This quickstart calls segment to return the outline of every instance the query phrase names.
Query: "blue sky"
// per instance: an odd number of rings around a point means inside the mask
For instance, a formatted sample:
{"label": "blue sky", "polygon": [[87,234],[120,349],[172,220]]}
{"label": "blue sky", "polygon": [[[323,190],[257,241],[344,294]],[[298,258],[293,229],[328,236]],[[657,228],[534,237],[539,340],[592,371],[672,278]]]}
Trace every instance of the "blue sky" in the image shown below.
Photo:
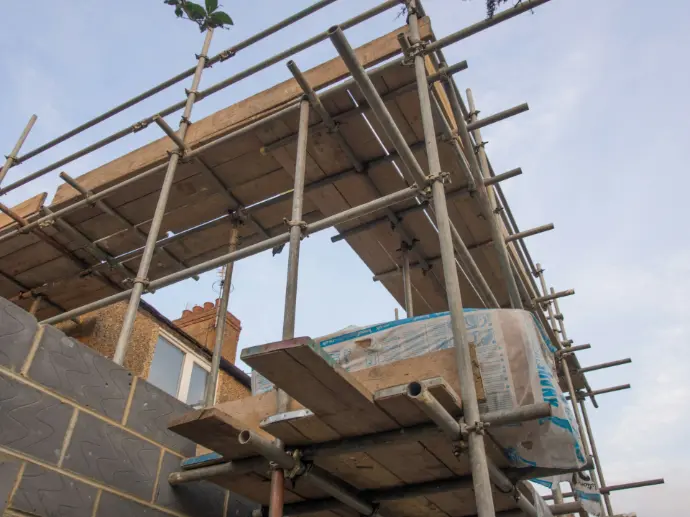
{"label": "blue sky", "polygon": [[[666,486],[617,493],[612,497],[616,513],[637,511],[640,516],[669,517],[684,514],[684,481],[690,477],[690,456],[681,439],[690,435],[690,359],[687,349],[690,332],[690,247],[685,216],[686,165],[690,160],[690,70],[683,65],[690,42],[687,26],[690,4],[670,0],[657,7],[650,2],[578,0],[554,0],[547,5],[445,50],[451,63],[467,58],[470,69],[455,76],[461,88],[471,87],[484,115],[527,101],[531,111],[483,131],[493,165],[499,171],[521,166],[525,174],[503,186],[522,228],[553,222],[557,230],[528,240],[533,257],[544,265],[549,283],[558,289],[575,288],[577,295],[561,301],[568,331],[576,343],[592,343],[593,349],[579,354],[584,365],[631,356],[634,363],[588,376],[595,389],[630,382],[634,389],[600,397],[600,409],[590,411],[608,484],[665,476]],[[2,80],[0,143],[7,153],[32,112],[40,117],[25,147],[28,150],[193,64],[203,38],[189,22],[178,21],[161,1],[124,0],[114,3],[39,0],[6,4],[3,12],[6,23],[0,36],[0,73]],[[305,239],[302,250],[296,334],[317,336],[353,324],[362,325],[392,319],[397,305],[345,243],[331,244],[328,232]],[[236,264],[230,308],[242,321],[241,347],[280,339],[287,254],[274,257],[267,253]],[[205,73],[201,86],[210,85],[371,6],[364,0],[342,0]],[[9,172],[9,180],[34,170],[183,98],[186,82]],[[218,31],[212,46],[213,54],[311,3],[307,0],[225,4],[237,24],[231,31]],[[146,298],[173,319],[187,306],[213,299],[219,276],[209,272],[197,283],[188,280]],[[291,76],[281,63],[196,105],[192,118],[198,119]],[[484,17],[484,1],[425,0],[437,36],[443,36]],[[63,168],[74,177],[159,136],[153,127]],[[346,34],[353,44],[360,44],[403,23],[392,10]],[[294,57],[303,71],[336,54],[329,42]],[[56,173],[6,196],[10,205],[41,191],[54,192]]]}

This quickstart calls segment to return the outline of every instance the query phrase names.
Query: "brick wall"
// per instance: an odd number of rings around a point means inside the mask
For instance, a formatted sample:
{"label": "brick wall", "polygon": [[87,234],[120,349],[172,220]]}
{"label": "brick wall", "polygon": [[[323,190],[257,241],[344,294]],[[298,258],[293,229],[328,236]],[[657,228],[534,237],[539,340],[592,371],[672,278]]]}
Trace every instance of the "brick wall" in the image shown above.
{"label": "brick wall", "polygon": [[211,483],[199,482],[174,488],[167,483],[167,474],[178,469],[182,458],[195,455],[195,444],[167,430],[167,421],[191,409],[118,365],[51,326],[39,326],[33,316],[0,297],[0,513],[15,515],[94,517],[161,517],[170,516],[249,517],[253,507],[251,503]]}
{"label": "brick wall", "polygon": [[[214,349],[217,332],[217,314],[220,304],[220,299],[216,299],[215,303],[207,302],[202,306],[196,305],[190,310],[185,310],[180,318],[173,321],[175,325],[189,334],[210,351]],[[241,329],[240,321],[228,311],[225,315],[226,322],[221,355],[231,363],[235,363],[238,342]]]}
{"label": "brick wall", "polygon": [[[79,325],[69,321],[56,324],[57,328],[106,357],[113,358],[128,302],[124,301],[91,312],[81,316]],[[141,308],[136,315],[130,342],[125,358],[124,366],[141,378],[147,379],[161,325],[161,322]],[[181,328],[195,339],[211,353],[215,342],[215,306],[210,302],[204,305],[205,313],[199,317],[200,307],[195,307],[195,311],[184,311],[183,317],[175,321],[174,324],[182,323]],[[251,391],[231,375],[221,370],[219,377],[216,404],[249,396]],[[241,327],[238,319],[228,312],[224,346],[222,356],[234,364],[238,340]],[[179,339],[187,345],[191,345],[183,334],[178,334]],[[213,313],[209,315],[209,306]]]}

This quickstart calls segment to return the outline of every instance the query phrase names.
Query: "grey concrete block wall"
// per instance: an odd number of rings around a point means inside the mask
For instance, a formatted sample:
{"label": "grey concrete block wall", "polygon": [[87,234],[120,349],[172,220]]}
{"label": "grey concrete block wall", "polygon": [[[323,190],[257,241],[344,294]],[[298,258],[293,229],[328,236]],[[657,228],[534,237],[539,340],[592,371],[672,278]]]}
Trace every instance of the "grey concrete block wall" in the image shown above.
{"label": "grey concrete block wall", "polygon": [[152,497],[161,451],[159,447],[136,436],[88,414],[79,414],[63,464],[64,468],[132,495],[149,501]]}
{"label": "grey concrete block wall", "polygon": [[91,409],[116,421],[122,420],[133,377],[130,372],[75,340],[66,336],[54,327],[46,326],[28,372],[28,377],[43,385],[76,401],[80,405]]}
{"label": "grey concrete block wall", "polygon": [[15,371],[19,369],[25,361],[30,349],[33,339],[38,327],[38,324],[34,317],[22,309],[1,297],[0,300],[0,365],[4,366]]}
{"label": "grey concrete block wall", "polygon": [[176,434],[168,429],[168,423],[174,418],[190,411],[190,407],[151,384],[141,380],[137,380],[129,414],[126,423],[127,427],[148,437],[155,441],[164,445],[187,457],[194,456],[196,449],[196,444],[187,439]]}
{"label": "grey concrete block wall", "polygon": [[55,464],[59,461],[60,452],[73,408],[48,393],[27,385],[18,380],[8,376],[0,371],[0,445],[28,454],[46,462]]}
{"label": "grey concrete block wall", "polygon": [[167,430],[169,420],[192,409],[182,403],[52,327],[40,327],[32,316],[0,297],[0,515],[7,508],[40,517],[69,516],[82,517],[159,517],[170,516],[249,517],[256,505],[209,482],[199,482],[174,488],[167,483],[168,473],[178,470],[182,457],[195,455],[195,444]]}
{"label": "grey concrete block wall", "polygon": [[13,496],[11,506],[14,509],[33,515],[39,515],[81,517],[91,517],[98,489],[54,471],[48,470],[38,465],[29,463],[25,468],[20,482]]}
{"label": "grey concrete block wall", "polygon": [[13,494],[13,492],[21,466],[21,462],[5,457],[0,457],[0,515],[2,515],[7,506],[9,501]]}

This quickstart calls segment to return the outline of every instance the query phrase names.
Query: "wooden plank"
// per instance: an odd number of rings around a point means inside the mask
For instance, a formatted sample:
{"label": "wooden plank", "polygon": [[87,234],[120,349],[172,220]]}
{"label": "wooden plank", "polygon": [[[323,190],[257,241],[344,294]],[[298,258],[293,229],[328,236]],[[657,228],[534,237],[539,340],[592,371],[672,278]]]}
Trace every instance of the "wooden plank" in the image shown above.
{"label": "wooden plank", "polygon": [[[306,418],[287,419],[271,429],[286,439],[294,437],[296,431],[308,440],[325,441],[348,435],[351,429],[348,421],[354,418],[367,418],[367,414],[377,414],[363,408],[372,406],[373,397],[365,386],[356,382],[354,376],[335,367],[332,360],[313,341],[306,339],[295,340],[256,347],[243,353],[243,360],[262,373],[270,380],[307,405],[314,404],[314,414]],[[366,465],[373,471],[371,483],[381,483],[380,469],[384,468],[405,483],[409,483],[450,477],[452,473],[436,456],[419,443],[397,445],[381,450],[374,450],[367,453],[349,454],[340,457],[320,460],[325,468],[358,487],[365,488],[366,479],[356,469]],[[455,497],[439,495],[421,499],[406,506],[404,511],[410,515],[435,515],[439,517],[451,514],[459,507]],[[330,409],[333,405],[341,415],[354,408],[361,408],[361,415],[348,414],[348,418],[328,420],[334,416]],[[436,392],[448,391],[444,382],[440,380],[426,382]],[[390,419],[372,426],[370,432],[390,429]],[[295,365],[289,361],[297,359],[303,369],[295,378]],[[456,402],[452,397],[446,394],[441,400]],[[421,418],[428,420],[417,408],[413,406]],[[343,465],[344,460],[355,465]],[[458,409],[457,405],[452,408],[455,413]],[[342,405],[350,407],[343,411]]]}
{"label": "wooden plank", "polygon": [[[407,385],[393,387],[378,391],[375,395],[376,404],[382,408],[402,426],[410,426],[430,421],[428,417],[413,400],[407,396]],[[420,470],[420,481],[425,481],[450,477],[457,472],[459,466],[450,442],[442,434],[419,442],[415,442],[415,446],[422,452],[417,455],[433,458],[436,463],[437,476],[433,476],[434,470]],[[465,489],[429,496],[431,500],[450,515],[470,515],[474,513],[475,505],[474,498],[467,496],[472,494],[472,489]],[[441,377],[422,381],[420,382],[431,391],[450,413],[457,414],[460,410],[456,400],[456,396]],[[396,447],[387,447],[386,451],[390,454],[394,454]],[[399,450],[399,455],[405,451]]]}
{"label": "wooden plank", "polygon": [[[280,109],[302,95],[302,90],[294,79],[291,79],[194,123],[188,133],[187,141],[191,147],[195,147],[234,130]],[[174,144],[166,136],[79,177],[79,182],[87,189],[97,191],[134,175],[149,167],[164,162],[167,157],[167,151],[172,149]],[[378,63],[399,52],[400,48],[396,35],[403,29],[399,28],[356,49],[356,54],[360,62],[365,66],[370,66]],[[308,82],[317,90],[332,84],[347,76],[349,72],[340,58],[335,58],[303,73]],[[53,201],[53,206],[61,206],[75,198],[75,190],[61,184]],[[420,28],[422,37],[428,38],[431,32],[428,18],[424,18]]]}
{"label": "wooden plank", "polygon": [[[28,219],[32,216],[38,213],[40,209],[43,205],[47,195],[47,193],[43,192],[28,199],[12,207],[12,210],[22,217]],[[0,213],[0,230],[14,223],[14,219],[4,213]]]}
{"label": "wooden plank", "polygon": [[[450,387],[456,391],[460,391],[453,379],[457,379],[454,350],[447,349],[385,365],[378,366],[354,372],[349,372],[349,376],[355,379],[371,393],[393,386],[406,384],[416,380],[435,377],[443,377]],[[261,421],[275,414],[276,407],[275,390],[238,400],[225,402],[214,407],[240,421],[250,429],[259,429]],[[305,407],[292,398],[288,411],[296,411]],[[483,394],[482,385],[475,382],[477,392]]]}
{"label": "wooden plank", "polygon": [[169,429],[203,446],[220,454],[225,458],[231,460],[255,456],[254,450],[239,444],[238,436],[246,427],[242,421],[231,416],[216,408],[198,410],[184,415],[172,421]]}
{"label": "wooden plank", "polygon": [[321,347],[308,338],[297,338],[292,340],[246,349],[242,352],[242,360],[313,412],[342,435],[356,435],[395,427],[395,423],[373,404],[373,394],[347,372],[338,367],[330,357],[322,351]]}

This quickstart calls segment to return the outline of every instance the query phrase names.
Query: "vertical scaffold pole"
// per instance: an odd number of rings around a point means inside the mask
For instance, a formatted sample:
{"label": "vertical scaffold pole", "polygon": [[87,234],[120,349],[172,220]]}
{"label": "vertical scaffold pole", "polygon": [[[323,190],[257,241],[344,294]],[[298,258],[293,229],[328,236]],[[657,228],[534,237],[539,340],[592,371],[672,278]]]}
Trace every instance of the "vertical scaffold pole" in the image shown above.
{"label": "vertical scaffold pole", "polygon": [[412,287],[410,269],[409,245],[405,242],[401,242],[402,262],[402,273],[404,294],[406,317],[411,319],[414,315],[412,292]]}
{"label": "vertical scaffold pole", "polygon": [[34,114],[30,119],[10,154],[6,156],[6,160],[2,167],[0,170],[0,184],[1,184],[10,168],[14,165],[17,159],[17,156],[27,137],[38,117]]}
{"label": "vertical scaffold pole", "polygon": [[[282,339],[286,340],[294,337],[295,327],[300,245],[303,234],[303,229],[306,225],[302,219],[309,124],[310,105],[308,100],[305,96],[300,104],[299,124],[292,207],[291,220],[287,222],[290,228],[287,276]],[[271,476],[271,486],[269,510],[269,517],[282,517],[283,513],[284,493],[284,471],[279,468],[273,468]],[[290,396],[282,390],[277,390],[277,412],[281,413],[289,410]],[[282,446],[281,440],[277,440],[277,445]]]}
{"label": "vertical scaffold pole", "polygon": [[[606,484],[597,449],[592,430],[590,424],[585,404],[585,398],[579,400],[579,402],[585,425],[590,446],[598,475],[599,481],[601,487],[606,486]],[[603,495],[608,514],[612,516],[614,515],[609,493],[604,493]]]}
{"label": "vertical scaffold pole", "polygon": [[433,202],[439,236],[443,269],[458,366],[465,421],[473,430],[469,432],[469,453],[478,517],[494,517],[495,513],[486,452],[480,425],[480,418],[471,360],[469,344],[467,338],[460,288],[444,185],[444,176],[442,172],[433,120],[433,115],[422,43],[420,36],[415,0],[409,0],[408,5],[408,23],[411,53],[414,57],[414,63],[418,92],[420,99],[421,115],[428,160]]}
{"label": "vertical scaffold pole", "polygon": [[[536,263],[536,273],[539,278],[543,295],[547,295],[547,286],[543,274],[543,270],[540,264]],[[554,501],[557,504],[562,504],[564,500],[561,489],[559,484],[557,484],[551,488]],[[548,302],[547,308],[549,319],[549,323],[553,330],[557,333],[557,325],[552,304]],[[572,491],[574,494],[574,488],[571,483]],[[537,312],[540,307],[536,307]]]}
{"label": "vertical scaffold pole", "polygon": [[[118,364],[123,365],[141,297],[145,287],[149,282],[147,277],[152,259],[155,251],[156,243],[165,213],[168,200],[181,154],[183,150],[179,148],[171,152],[163,182],[154,213],[141,260],[121,329],[113,359]],[[187,98],[178,132],[179,139],[184,143],[192,110],[197,95],[197,91],[207,59],[208,50],[213,36],[213,28],[208,28],[198,60],[191,87],[187,92]]]}
{"label": "vertical scaffold pole", "polygon": [[[577,394],[574,388],[571,375],[566,358],[564,357],[562,370],[566,381],[572,404],[573,410],[579,430],[581,439],[586,456],[591,456],[588,443],[583,433],[583,429],[585,429],[577,401]],[[561,335],[561,341],[567,341],[567,335],[565,329],[561,312],[558,304],[557,297],[552,300],[557,315],[557,319]],[[594,469],[589,471],[591,477],[596,489],[600,489]],[[543,269],[539,273],[540,279],[543,279]],[[550,293],[554,294],[555,290],[550,287]],[[604,513],[602,506],[602,515]]]}
{"label": "vertical scaffold pole", "polygon": [[[225,265],[225,270],[223,278],[221,295],[217,315],[216,332],[211,367],[211,371],[205,387],[205,394],[204,399],[205,407],[211,407],[215,402],[215,396],[217,388],[222,352],[226,326],[226,313],[227,315],[234,266],[234,262],[230,262]],[[229,254],[237,250],[239,239],[239,231],[242,221],[238,214],[232,214],[232,218],[229,245]]]}
{"label": "vertical scaffold pole", "polygon": [[[522,309],[523,307],[518,288],[513,272],[501,225],[501,221],[497,209],[497,205],[494,192],[492,188],[484,186],[483,182],[490,178],[489,166],[480,129],[475,129],[472,133],[477,150],[480,177],[476,179],[481,198],[485,207],[484,211],[491,229],[493,244],[498,256],[499,264],[506,283],[509,297],[512,308]],[[471,90],[467,88],[466,92],[470,113],[470,122],[475,122],[478,115]],[[465,151],[472,154],[474,149],[470,148]]]}

